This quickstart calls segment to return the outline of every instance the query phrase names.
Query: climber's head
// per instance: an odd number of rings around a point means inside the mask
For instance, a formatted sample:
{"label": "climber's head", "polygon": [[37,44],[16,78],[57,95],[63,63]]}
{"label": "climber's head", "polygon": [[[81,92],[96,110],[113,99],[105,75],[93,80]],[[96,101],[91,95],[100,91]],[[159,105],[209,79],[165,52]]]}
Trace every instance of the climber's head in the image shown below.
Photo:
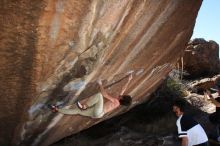
{"label": "climber's head", "polygon": [[120,105],[128,106],[131,105],[132,101],[132,99],[130,95],[120,95],[120,100],[119,98]]}

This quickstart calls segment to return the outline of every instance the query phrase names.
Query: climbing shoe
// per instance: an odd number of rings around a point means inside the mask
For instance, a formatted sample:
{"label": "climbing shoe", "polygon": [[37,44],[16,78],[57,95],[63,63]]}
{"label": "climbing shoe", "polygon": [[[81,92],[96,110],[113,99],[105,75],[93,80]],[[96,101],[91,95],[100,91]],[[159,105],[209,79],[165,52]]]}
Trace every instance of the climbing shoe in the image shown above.
{"label": "climbing shoe", "polygon": [[55,105],[51,105],[47,106],[52,110],[53,113],[58,112],[58,107]]}
{"label": "climbing shoe", "polygon": [[85,110],[87,108],[78,101],[76,103],[77,107],[81,110]]}

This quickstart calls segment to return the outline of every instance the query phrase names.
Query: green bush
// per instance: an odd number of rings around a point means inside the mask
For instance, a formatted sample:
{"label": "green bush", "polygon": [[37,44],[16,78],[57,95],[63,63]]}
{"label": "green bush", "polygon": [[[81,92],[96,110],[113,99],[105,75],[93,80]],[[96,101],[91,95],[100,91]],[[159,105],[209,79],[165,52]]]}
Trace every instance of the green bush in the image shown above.
{"label": "green bush", "polygon": [[187,96],[187,94],[186,90],[185,90],[183,85],[180,81],[174,80],[168,77],[165,81],[156,91],[154,95],[154,96],[159,97],[164,97],[171,98],[171,99],[183,97]]}

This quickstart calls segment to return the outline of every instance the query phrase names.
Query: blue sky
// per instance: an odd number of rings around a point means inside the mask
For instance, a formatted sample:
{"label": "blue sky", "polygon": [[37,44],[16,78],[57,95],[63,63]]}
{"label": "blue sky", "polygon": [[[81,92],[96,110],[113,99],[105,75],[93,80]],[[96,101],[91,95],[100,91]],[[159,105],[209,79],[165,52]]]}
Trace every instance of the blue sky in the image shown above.
{"label": "blue sky", "polygon": [[201,8],[200,8],[198,16],[196,20],[196,23],[193,34],[192,39],[195,38],[203,38],[206,40],[213,40],[220,44],[220,0],[203,0],[203,2]]}

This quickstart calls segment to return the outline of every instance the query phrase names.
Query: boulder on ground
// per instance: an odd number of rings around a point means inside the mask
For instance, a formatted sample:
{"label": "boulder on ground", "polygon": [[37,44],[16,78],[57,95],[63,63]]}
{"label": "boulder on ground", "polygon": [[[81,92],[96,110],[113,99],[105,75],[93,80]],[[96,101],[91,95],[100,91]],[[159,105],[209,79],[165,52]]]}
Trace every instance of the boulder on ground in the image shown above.
{"label": "boulder on ground", "polygon": [[190,74],[186,77],[194,78],[207,76],[211,76],[219,73],[220,71],[219,51],[219,45],[214,41],[207,41],[203,39],[199,38],[200,39],[195,39],[189,42],[184,54],[183,61],[184,70],[185,70]]}

